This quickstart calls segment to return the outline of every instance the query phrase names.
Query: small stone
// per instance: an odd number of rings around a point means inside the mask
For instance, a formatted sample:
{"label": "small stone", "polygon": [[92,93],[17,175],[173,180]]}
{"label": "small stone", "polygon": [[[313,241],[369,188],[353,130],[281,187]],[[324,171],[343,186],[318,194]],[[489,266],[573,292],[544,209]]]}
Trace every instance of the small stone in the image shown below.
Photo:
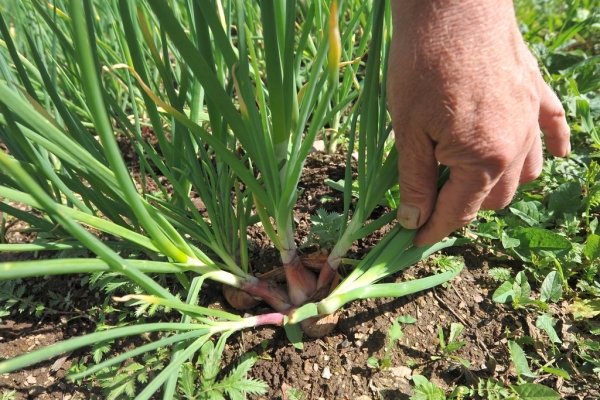
{"label": "small stone", "polygon": [[331,358],[327,355],[324,355],[323,357],[324,361],[329,361],[330,359]]}
{"label": "small stone", "polygon": [[326,366],[323,370],[322,374],[321,375],[322,378],[325,379],[329,380],[331,377],[331,372],[329,366]]}
{"label": "small stone", "polygon": [[315,364],[314,362],[313,369],[315,372],[319,370],[319,366],[316,362]]}
{"label": "small stone", "polygon": [[317,152],[324,152],[325,150],[325,144],[323,140],[315,140],[313,143],[313,145],[310,151],[310,153]]}
{"label": "small stone", "polygon": [[409,379],[412,375],[412,369],[405,366],[399,366],[397,367],[391,367],[389,370],[393,376],[400,378],[404,378]]}
{"label": "small stone", "polygon": [[39,398],[39,395],[42,394],[44,389],[40,387],[35,387],[28,391],[28,393],[29,395],[35,398]]}
{"label": "small stone", "polygon": [[30,375],[26,378],[27,383],[31,384],[35,384],[37,383],[37,379],[34,376]]}
{"label": "small stone", "polygon": [[341,343],[341,347],[344,348],[348,347],[352,344],[346,339]]}
{"label": "small stone", "polygon": [[304,362],[303,369],[306,374],[310,374],[312,372],[311,369],[311,362],[308,360],[307,360]]}

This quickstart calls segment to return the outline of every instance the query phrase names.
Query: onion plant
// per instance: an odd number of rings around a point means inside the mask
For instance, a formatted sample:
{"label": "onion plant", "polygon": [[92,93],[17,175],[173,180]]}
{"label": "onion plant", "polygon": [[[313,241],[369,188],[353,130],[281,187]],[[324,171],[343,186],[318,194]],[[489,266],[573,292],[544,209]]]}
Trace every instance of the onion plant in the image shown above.
{"label": "onion plant", "polygon": [[[181,322],[139,324],[94,333],[0,362],[1,374],[91,343],[153,331],[176,333],[105,361],[78,375],[76,379],[162,346],[173,345],[171,363],[137,397],[148,398],[162,385],[164,399],[174,396],[180,366],[215,335],[264,324],[287,325],[290,332],[297,332],[299,322],[307,329],[316,319],[333,313],[355,299],[402,296],[443,283],[458,273],[457,269],[399,284],[378,282],[457,241],[449,240],[427,247],[412,247],[413,232],[397,226],[340,282],[339,267],[353,243],[394,220],[394,209],[373,220],[369,220],[383,198],[396,202],[392,190],[397,183],[397,158],[385,105],[385,72],[391,33],[390,10],[383,0],[360,2],[220,0],[77,1],[58,0],[48,3],[29,1],[10,3],[0,15],[0,138],[8,151],[0,154],[0,210],[26,222],[40,237],[30,244],[0,244],[1,252],[89,248],[98,258],[8,262],[0,264],[1,280],[60,274],[112,272],[122,274],[139,286],[144,294],[130,294],[114,299],[130,305],[157,304],[180,312]],[[305,161],[319,134],[333,151],[343,135],[348,139],[342,227],[326,260],[310,269],[302,261],[296,244],[293,211],[299,194],[298,185]],[[202,283],[210,281],[241,291],[227,297],[246,295],[243,301],[263,300],[274,308],[274,313],[244,318],[197,305]],[[251,272],[246,230],[259,221],[281,256],[285,287],[270,279],[274,274],[258,277]],[[182,292],[173,294],[155,280],[166,273],[177,277]],[[126,164],[119,144],[132,147],[139,161],[139,175]],[[145,255],[139,259],[124,259],[118,252],[124,245]],[[352,188],[351,154],[357,155],[358,190]],[[29,206],[34,212],[22,212],[18,204]],[[204,207],[198,208],[193,198],[200,198]],[[366,64],[361,58],[368,51]]]}

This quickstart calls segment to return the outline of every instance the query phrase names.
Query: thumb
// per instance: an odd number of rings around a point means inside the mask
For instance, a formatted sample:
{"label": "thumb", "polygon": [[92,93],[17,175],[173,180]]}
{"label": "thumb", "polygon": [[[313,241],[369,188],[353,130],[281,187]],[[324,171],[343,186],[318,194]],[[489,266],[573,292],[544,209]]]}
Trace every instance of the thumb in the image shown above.
{"label": "thumb", "polygon": [[569,154],[571,148],[570,141],[570,130],[565,117],[565,112],[559,99],[547,84],[544,81],[541,96],[539,118],[539,125],[544,135],[544,141],[549,152],[554,156],[563,157]]}
{"label": "thumb", "polygon": [[435,157],[434,145],[430,138],[422,131],[421,137],[416,138],[417,134],[410,132],[401,133],[396,135],[396,144],[399,155],[398,166],[399,170],[400,204],[397,210],[397,219],[401,226],[408,229],[416,229],[422,226],[429,218],[433,211],[437,196],[438,163]]}

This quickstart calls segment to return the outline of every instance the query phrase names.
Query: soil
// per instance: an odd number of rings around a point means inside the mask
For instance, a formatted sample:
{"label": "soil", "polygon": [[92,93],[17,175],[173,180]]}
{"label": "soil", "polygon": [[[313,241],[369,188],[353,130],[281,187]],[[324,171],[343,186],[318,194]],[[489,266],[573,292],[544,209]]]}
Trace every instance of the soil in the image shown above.
{"label": "soil", "polygon": [[[247,351],[255,351],[260,357],[249,375],[269,383],[269,394],[254,399],[291,399],[290,390],[302,391],[305,399],[408,399],[413,393],[410,377],[415,374],[423,374],[446,390],[455,384],[472,385],[479,378],[493,378],[505,383],[517,382],[506,341],[526,335],[533,337],[533,343],[526,345],[526,352],[536,352],[542,360],[549,360],[546,351],[551,347],[534,325],[538,313],[493,302],[490,297],[497,285],[487,273],[490,268],[507,264],[517,271],[521,265],[510,260],[498,258],[488,251],[472,245],[447,249],[446,254],[464,257],[466,267],[458,277],[448,285],[407,297],[356,301],[342,310],[337,328],[329,335],[320,339],[305,338],[303,351],[297,350],[290,344],[282,328],[266,327],[240,332],[231,337],[225,349],[222,368],[226,374]],[[88,310],[91,305],[102,301],[105,295],[96,293],[81,283],[81,275],[30,279],[27,288],[40,288],[73,298],[71,309],[43,313],[39,316],[15,312],[4,318],[0,326],[0,357],[9,358],[72,337],[95,331],[94,319],[79,310]],[[89,349],[82,349],[17,372],[0,376],[0,394],[16,390],[14,399],[76,399],[105,398],[102,389],[93,385],[79,384],[66,380],[66,372],[78,358],[89,359]],[[335,181],[344,177],[345,157],[314,153],[308,161],[301,184],[304,189],[295,213],[299,246],[306,241],[310,224],[309,215],[319,208],[340,212],[343,208],[343,197],[324,183],[325,177]],[[563,311],[566,307],[558,303],[555,310],[559,321],[556,327],[565,340],[562,346],[564,357],[558,364],[572,374],[570,382],[552,375],[540,375],[535,381],[558,390],[565,399],[585,399],[600,396],[598,377],[577,370],[569,357],[576,336],[586,337]],[[260,228],[250,231],[253,269],[259,274],[281,265],[278,255]],[[470,362],[469,368],[442,353],[439,345],[438,326],[442,327],[447,337],[452,322],[462,323],[465,327],[460,339],[467,344],[451,354]],[[387,332],[394,320],[401,315],[409,315],[417,319],[417,324],[402,324],[404,335],[389,351],[390,367],[386,369],[370,367],[367,361],[371,356],[382,361],[389,345]],[[219,286],[203,288],[202,304],[231,311],[223,298]],[[431,274],[434,267],[429,260],[425,260],[391,280],[398,282]],[[390,227],[356,243],[347,257],[362,258]],[[0,253],[0,261],[23,259],[24,255]],[[12,242],[30,240],[28,236],[9,232],[8,237]],[[270,311],[262,303],[249,313],[256,315]],[[141,338],[122,342],[121,346],[134,346]],[[44,252],[38,257],[56,257],[54,253]]]}

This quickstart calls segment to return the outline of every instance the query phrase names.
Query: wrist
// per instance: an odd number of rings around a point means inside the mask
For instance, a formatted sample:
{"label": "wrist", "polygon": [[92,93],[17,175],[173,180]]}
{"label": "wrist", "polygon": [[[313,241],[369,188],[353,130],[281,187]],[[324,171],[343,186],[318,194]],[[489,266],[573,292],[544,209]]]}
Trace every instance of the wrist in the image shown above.
{"label": "wrist", "polygon": [[418,37],[423,44],[435,44],[460,40],[479,45],[486,45],[480,41],[487,36],[491,39],[505,37],[507,33],[513,33],[514,29],[518,32],[512,0],[391,0],[394,31],[402,36],[413,38]]}

